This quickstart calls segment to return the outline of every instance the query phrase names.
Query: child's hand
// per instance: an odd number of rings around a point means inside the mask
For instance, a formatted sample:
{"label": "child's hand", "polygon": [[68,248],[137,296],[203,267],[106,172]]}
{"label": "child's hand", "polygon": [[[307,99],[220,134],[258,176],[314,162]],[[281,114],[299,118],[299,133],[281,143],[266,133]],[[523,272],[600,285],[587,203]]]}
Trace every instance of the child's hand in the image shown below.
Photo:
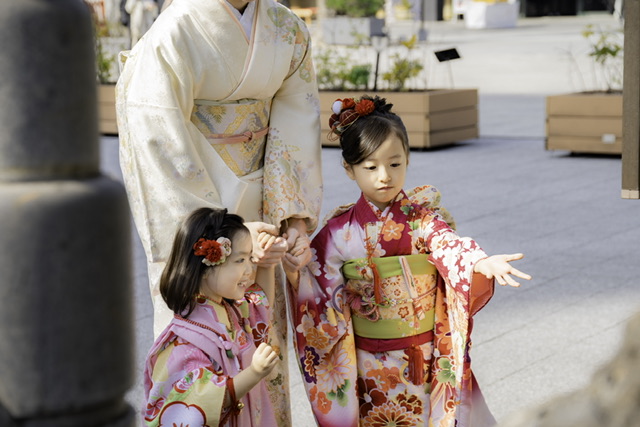
{"label": "child's hand", "polygon": [[250,229],[256,236],[254,241],[252,259],[260,267],[268,268],[276,265],[281,262],[282,258],[288,249],[287,243],[285,239],[274,234],[278,230],[274,227],[264,223],[245,223],[248,224],[258,224],[263,226],[250,228]]}
{"label": "child's hand", "polygon": [[264,251],[268,250],[275,241],[277,237],[277,236],[269,233],[265,231],[262,231],[258,233],[257,242],[260,248]]}
{"label": "child's hand", "polygon": [[[261,267],[270,267],[279,263],[282,257],[286,251],[286,247],[283,248],[281,243],[275,241],[278,231],[276,226],[262,222],[256,221],[254,222],[246,222],[245,224],[250,231],[253,245],[252,257],[252,261],[256,263]],[[272,242],[269,236],[273,236],[274,240]]]}
{"label": "child's hand", "polygon": [[503,286],[508,285],[516,287],[521,285],[510,276],[511,275],[527,280],[531,280],[531,276],[512,267],[509,262],[516,260],[522,259],[524,255],[520,253],[516,254],[504,255],[496,255],[477,261],[474,267],[474,272],[482,274],[489,279],[495,278],[499,284]]}
{"label": "child's hand", "polygon": [[272,347],[265,343],[261,343],[256,350],[252,358],[251,367],[257,375],[258,375],[262,378],[269,374],[273,370],[276,365],[278,360],[278,356],[276,352],[272,348]]}
{"label": "child's hand", "polygon": [[286,238],[290,248],[283,258],[283,266],[287,272],[297,272],[311,261],[312,255],[311,257],[310,240],[306,234],[301,234],[294,228],[290,228],[288,232],[282,235]]}

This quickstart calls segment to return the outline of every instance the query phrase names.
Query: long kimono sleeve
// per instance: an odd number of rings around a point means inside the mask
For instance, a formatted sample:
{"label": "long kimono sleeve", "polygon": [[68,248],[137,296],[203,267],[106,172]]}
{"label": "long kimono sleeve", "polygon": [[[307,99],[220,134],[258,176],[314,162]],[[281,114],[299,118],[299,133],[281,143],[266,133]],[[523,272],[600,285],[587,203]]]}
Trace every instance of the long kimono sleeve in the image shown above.
{"label": "long kimono sleeve", "polygon": [[144,389],[149,389],[144,414],[145,426],[151,427],[173,425],[208,425],[212,426],[219,425],[220,419],[224,416],[223,405],[226,392],[227,377],[219,367],[214,366],[204,352],[195,346],[178,338],[167,347],[150,360],[153,374],[145,378],[146,384]]}
{"label": "long kimono sleeve", "polygon": [[318,89],[312,61],[311,46],[311,39],[304,22],[291,13],[281,13],[272,19],[293,20],[295,22],[279,22],[275,25],[285,28],[292,28],[291,32],[282,37],[293,37],[295,45],[290,67],[290,72],[273,98],[271,109],[270,130],[265,155],[264,196],[264,213],[272,224],[280,224],[283,220],[294,217],[306,219],[308,230],[313,231],[317,226],[322,195],[321,152]]}
{"label": "long kimono sleeve", "polygon": [[[169,26],[166,39],[157,44],[157,37],[138,44],[128,55],[122,55],[123,69],[116,87],[117,109],[120,143],[120,162],[133,216],[143,244],[150,262],[163,261],[168,255],[172,235],[179,221],[195,208],[203,206],[218,208],[223,206],[219,190],[207,172],[214,169],[216,159],[203,134],[189,121],[199,83],[195,77],[201,73],[193,57],[199,46],[196,37],[192,43],[186,43],[194,38]],[[216,174],[223,174],[225,169],[218,169]],[[163,27],[152,29],[158,31]]]}
{"label": "long kimono sleeve", "polygon": [[358,426],[358,406],[355,390],[357,375],[355,350],[352,327],[348,309],[344,301],[344,281],[341,270],[344,259],[337,249],[327,228],[323,228],[314,239],[312,244],[313,258],[309,266],[301,271],[298,290],[291,293],[293,324],[297,349],[305,387],[316,419],[320,426]]}
{"label": "long kimono sleeve", "polygon": [[[425,243],[426,249],[431,252],[429,259],[437,268],[440,278],[436,296],[435,341],[433,372],[434,376],[430,401],[433,420],[440,419],[444,426],[454,422],[449,418],[454,416],[460,426],[479,425],[492,425],[495,421],[486,407],[473,376],[469,354],[474,314],[487,303],[493,294],[493,281],[473,272],[474,264],[487,255],[472,238],[458,236],[438,214],[430,209],[423,213],[417,232]],[[449,402],[457,402],[458,409],[450,412],[441,408],[449,408]]]}

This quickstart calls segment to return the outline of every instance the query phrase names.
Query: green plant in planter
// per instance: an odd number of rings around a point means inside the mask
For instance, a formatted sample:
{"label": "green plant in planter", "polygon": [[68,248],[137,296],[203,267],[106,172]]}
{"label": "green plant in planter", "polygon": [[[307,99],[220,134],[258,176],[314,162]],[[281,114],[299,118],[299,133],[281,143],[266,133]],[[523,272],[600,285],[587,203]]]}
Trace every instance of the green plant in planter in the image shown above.
{"label": "green plant in planter", "polygon": [[95,14],[92,14],[94,34],[94,41],[96,64],[96,76],[99,83],[104,84],[112,83],[112,68],[115,61],[115,56],[107,52],[103,43],[103,37],[108,37],[110,33],[108,25],[106,23],[102,23],[96,18]]}
{"label": "green plant in planter", "polygon": [[334,49],[325,49],[316,51],[314,59],[319,90],[367,90],[371,73],[371,64],[353,64],[352,56],[345,53],[341,54]]}
{"label": "green plant in planter", "polygon": [[601,73],[601,78],[606,86],[606,92],[616,92],[622,90],[622,78],[623,72],[622,68],[623,46],[623,29],[612,30],[594,29],[594,25],[588,24],[581,34],[590,42],[590,49],[589,54],[599,66]]}
{"label": "green plant in planter", "polygon": [[354,17],[374,17],[378,11],[383,8],[385,1],[383,0],[326,0],[326,8],[335,11],[336,15],[344,15]]}
{"label": "green plant in planter", "polygon": [[417,59],[410,59],[411,53],[415,47],[417,42],[417,38],[414,34],[411,39],[407,41],[401,41],[401,43],[407,50],[407,54],[403,55],[396,53],[391,56],[392,62],[390,70],[382,74],[382,80],[387,82],[389,91],[407,91],[406,84],[408,80],[419,75],[424,68],[421,60]]}

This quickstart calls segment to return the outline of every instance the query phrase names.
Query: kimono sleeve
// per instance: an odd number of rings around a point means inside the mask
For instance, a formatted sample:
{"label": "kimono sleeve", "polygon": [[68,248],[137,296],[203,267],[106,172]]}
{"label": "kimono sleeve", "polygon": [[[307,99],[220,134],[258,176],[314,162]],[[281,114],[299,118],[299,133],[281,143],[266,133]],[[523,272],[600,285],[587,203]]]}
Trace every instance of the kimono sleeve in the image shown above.
{"label": "kimono sleeve", "polygon": [[250,326],[250,334],[252,335],[256,348],[262,343],[268,343],[271,314],[272,310],[269,305],[269,301],[264,292],[256,283],[245,292],[245,298],[241,306],[241,310],[247,312],[242,315],[248,317]]}
{"label": "kimono sleeve", "polygon": [[120,144],[120,164],[133,216],[149,261],[154,262],[166,260],[170,247],[170,239],[158,240],[160,236],[171,236],[182,218],[195,208],[205,206],[221,208],[223,204],[218,190],[207,173],[212,167],[206,151],[209,145],[190,119],[197,82],[195,64],[198,43],[187,43],[192,38],[186,31],[170,27],[165,39],[147,38],[128,53],[121,53],[122,72],[116,87],[116,102]]}
{"label": "kimono sleeve", "polygon": [[331,235],[325,226],[314,239],[312,243],[313,258],[310,264],[301,271],[298,292],[291,290],[293,325],[300,366],[303,374],[303,382],[315,416],[320,426],[354,426],[358,424],[358,408],[355,390],[357,376],[355,348],[349,310],[344,301],[344,280],[341,270],[344,260],[334,243]]}
{"label": "kimono sleeve", "polygon": [[223,415],[223,404],[226,392],[227,376],[198,348],[187,342],[177,338],[174,342],[157,354],[151,375],[147,380],[152,384],[144,384],[149,390],[146,406],[143,410],[145,426],[151,427],[172,425],[211,426],[218,425]]}
{"label": "kimono sleeve", "polygon": [[264,213],[272,224],[280,224],[283,220],[294,217],[306,219],[308,230],[312,231],[317,227],[322,195],[321,152],[318,90],[312,60],[310,35],[303,21],[289,11],[291,21],[282,25],[291,25],[293,41],[295,45],[289,73],[272,100],[270,126],[265,155],[264,184]]}

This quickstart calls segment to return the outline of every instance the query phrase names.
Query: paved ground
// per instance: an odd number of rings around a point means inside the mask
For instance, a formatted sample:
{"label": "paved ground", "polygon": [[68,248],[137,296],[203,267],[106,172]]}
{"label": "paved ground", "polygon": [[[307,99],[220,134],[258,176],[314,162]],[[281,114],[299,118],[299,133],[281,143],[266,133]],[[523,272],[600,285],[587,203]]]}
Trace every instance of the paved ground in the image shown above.
{"label": "paved ground", "polygon": [[[457,47],[463,58],[451,65],[456,87],[477,87],[480,91],[480,138],[437,150],[412,153],[407,186],[430,183],[442,190],[443,202],[456,217],[460,234],[474,237],[489,254],[524,251],[526,258],[516,264],[535,278],[520,289],[499,288],[492,302],[476,317],[472,355],[475,370],[491,409],[499,420],[513,412],[585,385],[594,371],[616,351],[627,320],[640,308],[640,260],[638,256],[640,237],[640,201],[620,200],[621,163],[619,157],[586,155],[544,151],[544,95],[589,89],[574,83],[587,77],[578,78],[575,69],[589,63],[579,58],[571,59],[567,52],[584,55],[586,45],[579,32],[590,22],[613,27],[617,22],[608,15],[521,19],[516,28],[496,30],[467,30],[462,23],[430,23],[428,50]],[[140,374],[144,356],[152,341],[152,316],[143,251],[134,233],[136,360],[137,380],[126,399],[137,408],[141,400]],[[338,204],[356,199],[358,189],[342,175],[338,149],[323,149],[325,196],[323,212]],[[294,426],[298,427],[315,426],[296,371],[291,372]],[[102,137],[103,171],[121,180],[117,160],[117,137]],[[448,79],[445,65],[433,63],[431,88]]]}

